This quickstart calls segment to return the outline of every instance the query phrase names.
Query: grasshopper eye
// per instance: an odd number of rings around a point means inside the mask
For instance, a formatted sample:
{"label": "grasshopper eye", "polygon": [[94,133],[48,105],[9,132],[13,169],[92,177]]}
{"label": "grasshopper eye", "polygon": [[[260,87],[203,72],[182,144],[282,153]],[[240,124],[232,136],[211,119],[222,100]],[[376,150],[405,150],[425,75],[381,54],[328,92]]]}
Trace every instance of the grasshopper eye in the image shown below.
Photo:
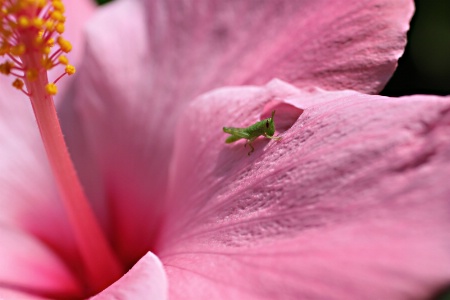
{"label": "grasshopper eye", "polygon": [[269,121],[267,119],[266,124],[266,128],[269,128]]}

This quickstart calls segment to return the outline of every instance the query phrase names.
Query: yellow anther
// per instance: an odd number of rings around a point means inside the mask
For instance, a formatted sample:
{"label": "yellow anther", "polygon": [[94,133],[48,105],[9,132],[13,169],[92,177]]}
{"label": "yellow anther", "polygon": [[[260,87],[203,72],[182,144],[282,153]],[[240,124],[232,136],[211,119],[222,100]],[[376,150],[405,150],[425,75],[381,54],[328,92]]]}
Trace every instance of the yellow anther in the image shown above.
{"label": "yellow anther", "polygon": [[50,46],[47,46],[42,48],[42,53],[46,55],[50,54],[51,50]]}
{"label": "yellow anther", "polygon": [[25,75],[27,76],[25,77],[31,81],[33,81],[37,79],[38,75],[38,74],[37,70],[33,69],[28,69],[30,70],[27,70]]}
{"label": "yellow anther", "polygon": [[36,0],[38,8],[44,8],[47,3],[47,0],[38,0],[37,2]]}
{"label": "yellow anther", "polygon": [[11,47],[11,49],[10,51],[12,55],[19,56],[25,53],[26,49],[25,45],[23,44],[18,44],[18,45]]}
{"label": "yellow anther", "polygon": [[12,31],[10,30],[5,29],[1,29],[1,33],[3,38],[6,39],[7,39],[12,36]]}
{"label": "yellow anther", "polygon": [[44,24],[44,20],[41,18],[34,18],[32,21],[32,25],[37,28],[39,29],[42,28],[43,24]]}
{"label": "yellow anther", "polygon": [[17,78],[17,80],[16,78],[12,84],[12,86],[20,90],[22,90],[24,85],[23,81],[22,80]]}
{"label": "yellow anther", "polygon": [[65,53],[72,51],[72,44],[61,36],[65,30],[65,8],[62,0],[0,0],[0,56],[11,56],[11,61],[4,59],[0,62],[0,73],[12,75],[18,79],[12,84],[27,94],[26,85],[29,81],[42,82],[48,82],[45,72],[60,64],[66,69],[54,82],[45,86],[46,92],[54,96],[57,92],[56,82],[66,75],[73,75],[76,71],[75,67],[70,65]]}
{"label": "yellow anther", "polygon": [[58,1],[54,0],[53,2],[52,0],[52,5],[54,9],[55,10],[61,12],[62,14],[65,10],[63,3],[60,1]]}
{"label": "yellow anther", "polygon": [[17,12],[22,9],[20,5],[20,2],[19,4],[17,3],[13,3],[7,7],[7,10],[9,14],[13,14]]}
{"label": "yellow anther", "polygon": [[22,16],[20,17],[19,17],[18,21],[18,25],[23,28],[26,28],[30,26],[30,19],[28,17]]}
{"label": "yellow anther", "polygon": [[12,62],[8,61],[5,62],[1,64],[0,65],[0,73],[7,75],[9,75],[14,65]]}
{"label": "yellow anther", "polygon": [[0,47],[0,55],[2,56],[10,52],[10,45],[4,42]]}
{"label": "yellow anther", "polygon": [[45,28],[50,31],[53,31],[54,29],[54,21],[50,20],[47,20],[45,23]]}
{"label": "yellow anther", "polygon": [[43,41],[43,40],[42,36],[39,36],[35,38],[35,40],[34,45],[40,47],[42,45]]}
{"label": "yellow anther", "polygon": [[72,46],[69,41],[66,40],[60,36],[57,39],[58,44],[63,52],[67,53],[71,51],[72,50]]}
{"label": "yellow anther", "polygon": [[22,1],[15,1],[17,2],[16,7],[17,5],[17,9],[15,10],[26,10],[30,5],[29,1],[25,0],[20,0]]}
{"label": "yellow anther", "polygon": [[67,57],[63,55],[61,55],[58,59],[61,64],[66,65],[70,62],[69,61]]}
{"label": "yellow anther", "polygon": [[56,95],[58,91],[56,84],[52,83],[50,83],[45,86],[46,92],[50,95]]}
{"label": "yellow anther", "polygon": [[50,38],[49,40],[48,38],[47,45],[47,46],[52,47],[55,45],[55,41],[54,38]]}
{"label": "yellow anther", "polygon": [[65,18],[63,14],[61,12],[57,11],[53,11],[50,16],[52,19],[60,22],[65,22]]}
{"label": "yellow anther", "polygon": [[57,33],[62,34],[65,30],[65,28],[64,23],[58,23],[55,28],[56,32],[59,32]]}
{"label": "yellow anther", "polygon": [[65,67],[65,71],[69,76],[74,74],[76,71],[75,67],[72,65],[68,65]]}
{"label": "yellow anther", "polygon": [[53,62],[49,59],[48,58],[44,58],[41,63],[43,67],[47,70],[49,70],[53,68],[54,66]]}
{"label": "yellow anther", "polygon": [[36,0],[21,0],[17,1],[17,0],[15,1],[18,2],[19,9],[22,10],[35,9],[36,7]]}

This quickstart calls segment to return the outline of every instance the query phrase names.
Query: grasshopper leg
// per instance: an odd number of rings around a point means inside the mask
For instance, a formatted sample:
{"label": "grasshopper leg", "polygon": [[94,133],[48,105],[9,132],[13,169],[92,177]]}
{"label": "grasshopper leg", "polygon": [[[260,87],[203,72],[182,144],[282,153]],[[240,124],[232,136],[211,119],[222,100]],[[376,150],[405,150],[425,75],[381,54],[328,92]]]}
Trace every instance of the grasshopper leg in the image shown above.
{"label": "grasshopper leg", "polygon": [[225,142],[228,143],[232,143],[240,139],[241,139],[243,138],[235,135],[232,135],[228,137],[227,138]]}
{"label": "grasshopper leg", "polygon": [[254,148],[251,143],[248,143],[248,145],[249,145],[251,149],[248,153],[248,156],[250,156],[253,151],[254,153]]}
{"label": "grasshopper leg", "polygon": [[247,144],[248,144],[251,149],[250,152],[248,152],[249,157],[253,151],[254,153],[254,148],[252,144],[252,142],[257,138],[251,138],[253,139],[248,139],[244,146],[245,148]]}
{"label": "grasshopper leg", "polygon": [[265,134],[264,133],[264,137],[275,140],[280,140],[281,138],[282,137],[276,136],[269,136]]}

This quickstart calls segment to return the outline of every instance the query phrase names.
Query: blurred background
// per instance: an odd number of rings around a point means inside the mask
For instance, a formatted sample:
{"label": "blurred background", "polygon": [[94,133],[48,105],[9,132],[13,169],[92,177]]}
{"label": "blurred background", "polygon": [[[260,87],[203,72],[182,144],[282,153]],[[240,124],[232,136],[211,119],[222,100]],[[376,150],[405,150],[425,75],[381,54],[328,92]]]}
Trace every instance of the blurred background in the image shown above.
{"label": "blurred background", "polygon": [[399,61],[399,66],[390,81],[381,94],[392,96],[396,96],[414,94],[427,94],[450,95],[450,0],[415,0],[416,12],[411,23],[411,28],[408,34],[408,42],[405,53]]}
{"label": "blurred background", "polygon": [[[450,0],[415,0],[416,8],[416,12],[411,23],[411,28],[408,34],[408,42],[405,53],[399,62],[397,70],[381,94],[388,96],[397,96],[415,94],[425,94],[450,95]],[[113,0],[97,0],[98,4],[104,4]]]}

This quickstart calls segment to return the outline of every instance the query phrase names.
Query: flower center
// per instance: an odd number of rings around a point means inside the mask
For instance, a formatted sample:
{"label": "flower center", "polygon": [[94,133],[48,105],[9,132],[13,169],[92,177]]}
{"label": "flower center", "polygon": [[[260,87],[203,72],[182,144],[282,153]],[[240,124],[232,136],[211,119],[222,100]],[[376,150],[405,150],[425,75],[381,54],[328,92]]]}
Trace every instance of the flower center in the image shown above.
{"label": "flower center", "polygon": [[[64,4],[59,0],[48,1],[44,0],[0,0],[0,31],[1,37],[0,54],[8,59],[0,65],[0,72],[7,75],[12,75],[17,78],[12,85],[29,96],[30,92],[30,83],[39,79],[45,81],[45,89],[48,94],[53,95],[57,93],[56,82],[65,75],[71,75],[75,73],[75,69],[64,54],[70,52],[72,48],[71,43],[62,37],[65,27]],[[65,66],[65,72],[52,83],[48,83],[47,71],[59,65]],[[23,87],[25,82],[27,90]]]}
{"label": "flower center", "polygon": [[[70,52],[72,48],[71,44],[62,37],[65,19],[64,12],[64,6],[61,0],[0,0],[0,55],[6,58],[0,66],[0,72],[9,75],[16,77],[12,85],[27,95],[30,99],[41,136],[59,191],[61,200],[66,210],[68,222],[70,223],[82,262],[83,273],[81,279],[85,295],[92,295],[107,287],[123,274],[123,268],[116,254],[109,244],[107,239],[102,231],[85,195],[66,146],[54,105],[52,96],[57,93],[56,82],[65,75],[74,74],[75,68],[69,64],[68,58],[64,54]],[[65,66],[64,72],[50,84],[46,72],[59,65]]]}

